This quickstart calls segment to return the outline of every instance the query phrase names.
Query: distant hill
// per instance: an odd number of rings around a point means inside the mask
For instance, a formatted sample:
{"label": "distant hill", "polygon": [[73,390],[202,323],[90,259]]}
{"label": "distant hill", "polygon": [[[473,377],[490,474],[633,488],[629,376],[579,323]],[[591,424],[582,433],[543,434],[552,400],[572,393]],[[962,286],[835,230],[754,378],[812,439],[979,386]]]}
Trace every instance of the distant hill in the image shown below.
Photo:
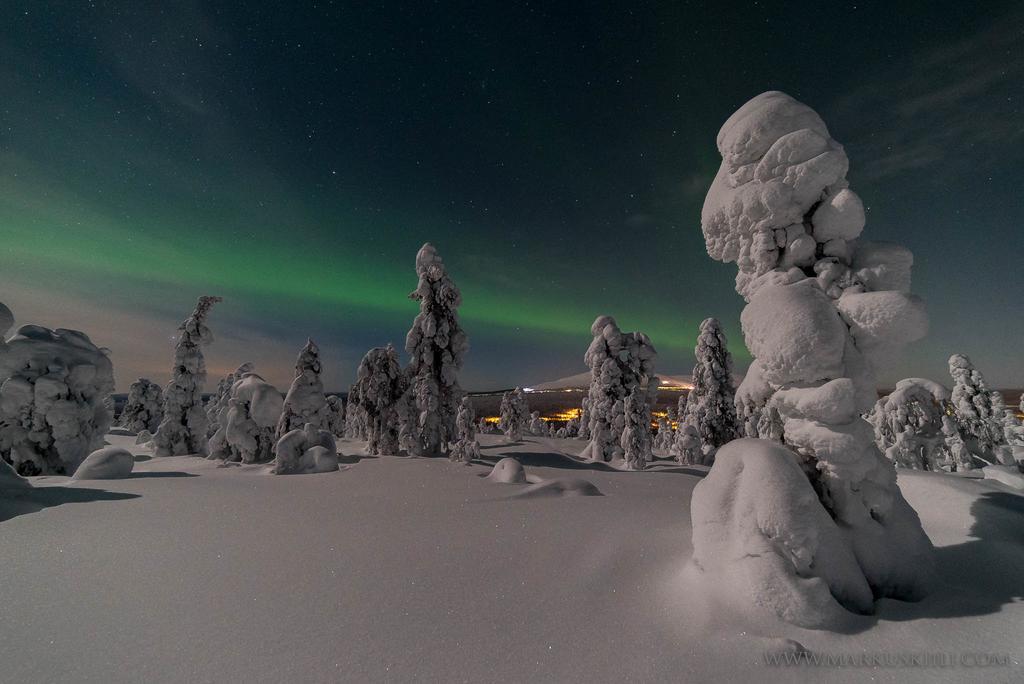
{"label": "distant hill", "polygon": [[[589,387],[591,378],[590,371],[554,380],[528,385],[523,388],[532,391],[557,391],[564,390],[585,389]],[[670,388],[690,389],[692,385],[691,376],[687,375],[658,375],[663,387]]]}

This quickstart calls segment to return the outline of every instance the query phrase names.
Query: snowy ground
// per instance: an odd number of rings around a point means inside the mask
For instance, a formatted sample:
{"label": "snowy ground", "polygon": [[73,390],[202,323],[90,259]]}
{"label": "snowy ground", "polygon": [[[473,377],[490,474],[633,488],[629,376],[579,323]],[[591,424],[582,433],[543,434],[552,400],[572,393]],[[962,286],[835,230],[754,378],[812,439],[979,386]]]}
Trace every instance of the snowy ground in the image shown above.
{"label": "snowy ground", "polygon": [[[703,471],[664,462],[648,472],[629,473],[578,463],[571,458],[583,445],[575,440],[528,439],[511,447],[495,436],[482,436],[486,461],[514,454],[537,478],[586,479],[604,496],[558,496],[557,486],[523,497],[528,485],[496,484],[481,478],[491,469],[425,459],[347,457],[341,473],[270,477],[261,466],[230,466],[190,457],[139,460],[131,479],[73,482],[61,477],[32,478],[37,489],[19,498],[0,500],[0,681],[126,681],[675,681],[1024,681],[1024,496],[996,482],[945,475],[900,472],[900,484],[938,548],[945,588],[920,604],[881,601],[878,616],[864,619],[855,634],[813,632],[777,624],[755,626],[702,604],[700,587],[683,570],[690,553],[689,499]],[[952,654],[955,667],[769,666],[763,654],[786,649],[786,638],[817,654]],[[1013,664],[980,668],[959,662],[962,653],[1009,656]],[[133,438],[111,435],[109,441],[145,458]],[[360,445],[342,441],[341,452],[358,455]]]}

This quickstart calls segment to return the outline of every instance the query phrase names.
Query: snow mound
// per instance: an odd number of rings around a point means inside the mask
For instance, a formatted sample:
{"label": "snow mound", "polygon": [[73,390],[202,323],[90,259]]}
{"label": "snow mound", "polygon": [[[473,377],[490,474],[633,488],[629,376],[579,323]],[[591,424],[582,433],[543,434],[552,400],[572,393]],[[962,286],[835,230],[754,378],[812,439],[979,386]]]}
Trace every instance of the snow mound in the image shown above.
{"label": "snow mound", "polygon": [[520,462],[514,458],[510,457],[506,457],[497,462],[490,473],[486,477],[490,482],[513,484],[523,484],[527,483],[527,479],[525,471]]}
{"label": "snow mound", "polygon": [[83,461],[71,478],[75,480],[94,479],[115,479],[130,475],[134,466],[134,456],[124,448],[109,446],[94,451]]}
{"label": "snow mound", "polygon": [[982,470],[985,478],[999,482],[1009,487],[1019,490],[1024,490],[1024,475],[1017,466],[995,465],[983,467]]}
{"label": "snow mound", "polygon": [[[26,479],[17,474],[15,470],[5,461],[0,458],[0,492],[6,492],[32,489],[31,483]],[[0,303],[0,307],[4,306]]]}
{"label": "snow mound", "polygon": [[513,495],[514,498],[564,497],[575,496],[604,496],[593,483],[581,478],[555,478],[541,481]]}
{"label": "snow mound", "polygon": [[338,457],[336,443],[330,431],[320,429],[312,423],[306,423],[303,428],[289,431],[279,439],[275,447],[275,464],[273,470],[274,474],[301,474],[331,472],[338,470]]}
{"label": "snow mound", "polygon": [[153,434],[148,430],[143,430],[139,432],[136,438],[135,443],[140,445],[148,443],[153,441]]}

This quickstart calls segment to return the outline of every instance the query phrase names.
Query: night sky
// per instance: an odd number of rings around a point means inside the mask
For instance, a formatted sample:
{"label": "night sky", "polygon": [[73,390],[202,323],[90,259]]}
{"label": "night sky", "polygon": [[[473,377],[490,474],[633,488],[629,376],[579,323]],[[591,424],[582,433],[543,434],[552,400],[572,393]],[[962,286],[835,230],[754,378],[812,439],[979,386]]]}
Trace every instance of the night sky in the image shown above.
{"label": "night sky", "polygon": [[365,349],[391,341],[401,348],[417,305],[406,297],[415,286],[414,255],[424,241],[435,243],[463,293],[462,317],[473,347],[461,378],[470,390],[528,384],[582,371],[590,324],[598,314],[613,314],[624,329],[646,331],[659,349],[662,373],[689,373],[697,325],[706,315],[722,318],[740,369],[750,362],[738,330],[742,299],[732,290],[736,267],[707,258],[699,225],[700,205],[719,163],[715,134],[733,110],[763,90],[780,89],[816,108],[852,159],[849,179],[869,210],[865,238],[902,242],[915,252],[914,290],[929,303],[932,332],[881,378],[926,376],[948,383],[946,360],[952,351],[967,353],[996,387],[1024,386],[1024,111],[1024,13],[1017,3],[484,3],[33,2],[3,2],[0,17],[0,294],[20,323],[77,328],[111,349],[120,392],[138,375],[167,380],[175,329],[202,293],[224,296],[210,319],[217,340],[206,355],[213,376],[251,359],[270,381],[286,388],[299,347],[311,335],[323,348],[328,389],[346,388]]}

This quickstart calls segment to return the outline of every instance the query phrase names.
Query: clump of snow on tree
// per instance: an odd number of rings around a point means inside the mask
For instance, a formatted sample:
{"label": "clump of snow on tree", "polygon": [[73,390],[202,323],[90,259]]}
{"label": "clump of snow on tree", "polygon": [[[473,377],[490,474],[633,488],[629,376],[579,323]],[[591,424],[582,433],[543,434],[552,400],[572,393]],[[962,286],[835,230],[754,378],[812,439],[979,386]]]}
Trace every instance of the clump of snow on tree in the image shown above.
{"label": "clump of snow on tree", "polygon": [[659,382],[652,372],[657,354],[648,336],[638,332],[622,333],[612,316],[599,316],[592,325],[591,331],[593,339],[583,359],[592,372],[587,405],[589,443],[581,454],[583,458],[598,461],[616,460],[623,458],[622,435],[625,426],[625,401],[634,388],[651,386],[656,390]]}
{"label": "clump of snow on tree", "polygon": [[621,443],[625,468],[632,470],[642,470],[646,468],[646,464],[653,459],[652,445],[650,403],[647,390],[636,385],[626,398],[624,408],[624,420],[625,424],[622,432]]}
{"label": "clump of snow on tree", "polygon": [[394,347],[389,346],[370,349],[360,363],[357,373],[357,381],[349,398],[350,404],[356,401],[365,413],[367,424],[367,453],[374,455],[396,455],[399,451],[398,415],[399,405],[408,388],[407,379],[401,368]]}
{"label": "clump of snow on tree", "polygon": [[247,362],[241,365],[235,370],[219,380],[214,392],[206,404],[206,410],[208,423],[207,434],[211,437],[226,424],[226,417],[232,390],[234,383],[246,373],[253,372],[254,368],[253,363]]}
{"label": "clump of snow on tree", "polygon": [[283,410],[277,426],[277,434],[279,438],[289,431],[303,428],[306,423],[312,423],[319,427],[326,427],[326,399],[321,378],[321,367],[319,347],[309,338],[306,344],[300,352],[296,361],[295,376],[285,398]]}
{"label": "clump of snow on tree", "polygon": [[736,414],[735,393],[732,382],[732,359],[727,347],[727,341],[718,319],[708,317],[700,325],[695,352],[696,363],[692,375],[693,387],[689,392],[685,412],[680,419],[693,425],[697,429],[705,454],[704,460],[709,464],[713,461],[714,453],[720,446],[740,436],[740,424]]}
{"label": "clump of snow on tree", "polygon": [[415,268],[419,280],[417,288],[409,297],[419,302],[420,311],[406,337],[406,349],[410,356],[409,374],[412,394],[418,414],[418,448],[420,455],[431,456],[440,455],[447,444],[454,438],[456,413],[464,393],[459,385],[457,375],[468,349],[468,340],[459,323],[457,310],[461,302],[460,292],[447,273],[442,260],[432,245],[427,243],[417,252]]}
{"label": "clump of snow on tree", "polygon": [[134,456],[124,448],[109,446],[94,451],[82,462],[73,475],[73,479],[77,480],[88,479],[114,479],[129,476],[134,468]]}
{"label": "clump of snow on tree", "polygon": [[322,429],[312,423],[306,423],[303,428],[289,431],[278,440],[275,446],[275,461],[273,470],[274,474],[301,474],[330,472],[338,470],[338,456],[335,440],[330,431]]}
{"label": "clump of snow on tree", "polygon": [[[223,444],[219,444],[217,449],[210,457],[245,463],[263,463],[273,459],[276,440],[275,429],[283,409],[283,397],[277,389],[253,371],[242,375],[233,385],[223,432]],[[212,441],[216,442],[217,434]]]}
{"label": "clump of snow on tree", "polygon": [[456,427],[458,440],[453,447],[449,457],[453,461],[469,464],[475,459],[480,459],[480,446],[476,438],[476,431],[475,412],[468,396],[462,398],[456,420]]}
{"label": "clump of snow on tree", "polygon": [[517,442],[521,440],[523,431],[526,427],[529,414],[529,410],[525,394],[521,388],[515,388],[514,390],[504,393],[500,405],[500,413],[499,428],[506,436],[509,442]]}
{"label": "clump of snow on tree", "polygon": [[84,333],[65,329],[51,329],[34,325],[21,326],[6,342],[2,339],[13,323],[13,316],[7,307],[0,303],[0,457],[22,475],[57,474],[71,475],[90,452],[103,445],[103,438],[111,424],[112,416],[103,402],[114,388],[112,366],[106,349],[96,347]]}
{"label": "clump of snow on tree", "polygon": [[206,323],[210,308],[222,298],[213,296],[201,296],[198,301],[195,310],[180,326],[170,381],[164,392],[165,402],[163,418],[154,437],[154,455],[165,456],[190,454],[205,455],[207,446],[207,417],[203,408],[202,393],[206,378],[206,368],[202,348],[213,341],[213,336]]}
{"label": "clump of snow on tree", "polygon": [[834,625],[840,605],[855,611],[870,611],[872,597],[921,598],[933,583],[934,549],[897,486],[895,468],[875,447],[871,426],[861,417],[876,401],[873,365],[895,348],[926,334],[927,320],[921,301],[909,294],[911,255],[905,248],[858,241],[864,222],[863,205],[846,183],[847,157],[816,112],[780,92],[767,92],[743,105],[724,125],[717,140],[723,161],[702,210],[702,227],[709,256],[738,266],[736,288],[748,303],[741,316],[743,334],[754,361],[736,396],[748,429],[765,409],[775,410],[783,444],[742,439],[723,447],[709,477],[698,484],[693,496],[694,564],[731,587],[733,597],[770,608],[787,620],[806,626]]}
{"label": "clump of snow on tree", "polygon": [[136,433],[141,433],[144,429],[154,433],[160,424],[163,413],[163,393],[160,386],[145,378],[140,378],[130,385],[126,402],[118,421],[119,426]]}
{"label": "clump of snow on tree", "polygon": [[343,438],[346,434],[346,408],[341,397],[334,395],[330,395],[326,397],[325,410],[325,426],[336,438]]}

